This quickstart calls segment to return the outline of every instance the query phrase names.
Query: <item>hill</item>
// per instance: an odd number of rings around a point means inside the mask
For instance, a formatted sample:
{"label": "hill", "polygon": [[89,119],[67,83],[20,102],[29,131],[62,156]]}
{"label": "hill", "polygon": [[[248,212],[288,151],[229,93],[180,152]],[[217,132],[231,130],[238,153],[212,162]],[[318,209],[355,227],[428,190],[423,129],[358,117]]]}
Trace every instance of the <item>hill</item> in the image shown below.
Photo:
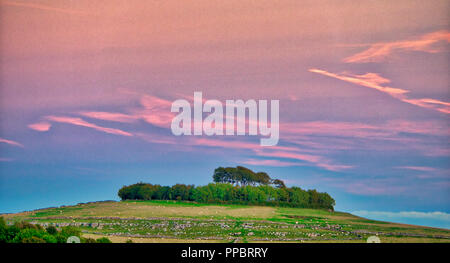
{"label": "hill", "polygon": [[315,209],[257,206],[204,204],[182,201],[106,201],[102,202],[82,203],[77,205],[49,208],[26,212],[2,215],[8,224],[20,221],[25,221],[44,226],[54,225],[58,228],[70,225],[80,229],[85,237],[99,238],[105,236],[114,242],[125,242],[130,239],[134,242],[365,242],[369,236],[377,235],[382,242],[450,242],[450,230],[369,220],[346,213]]}

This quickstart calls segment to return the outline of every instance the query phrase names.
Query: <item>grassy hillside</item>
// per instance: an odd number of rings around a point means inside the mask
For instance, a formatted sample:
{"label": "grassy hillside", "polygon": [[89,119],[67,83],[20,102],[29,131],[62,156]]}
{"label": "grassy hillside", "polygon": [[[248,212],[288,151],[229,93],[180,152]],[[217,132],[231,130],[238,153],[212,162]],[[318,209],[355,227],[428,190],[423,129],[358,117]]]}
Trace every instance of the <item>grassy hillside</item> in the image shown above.
{"label": "grassy hillside", "polygon": [[367,236],[378,235],[382,242],[450,242],[450,230],[409,225],[369,220],[346,213],[323,210],[253,206],[231,205],[214,205],[169,201],[130,201],[112,202],[98,202],[38,210],[14,214],[3,215],[8,224],[22,220],[47,226],[52,225],[59,227],[70,225],[80,228],[86,237],[95,237],[106,236],[114,242],[125,242],[130,239],[136,242],[366,242]]}

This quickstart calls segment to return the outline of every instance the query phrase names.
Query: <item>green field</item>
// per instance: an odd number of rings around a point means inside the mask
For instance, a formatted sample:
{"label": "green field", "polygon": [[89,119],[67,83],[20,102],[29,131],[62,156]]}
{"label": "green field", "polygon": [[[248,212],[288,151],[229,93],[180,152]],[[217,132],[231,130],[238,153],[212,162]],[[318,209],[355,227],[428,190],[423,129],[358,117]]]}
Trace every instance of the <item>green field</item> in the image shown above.
{"label": "green field", "polygon": [[45,226],[53,225],[58,228],[70,225],[79,228],[85,237],[98,237],[105,236],[114,242],[125,242],[130,239],[134,242],[366,242],[367,237],[377,235],[383,243],[398,242],[450,242],[450,230],[393,223],[369,220],[346,213],[323,210],[258,206],[228,205],[216,205],[169,201],[123,201],[119,202],[110,201],[106,202],[97,202],[43,209],[27,212],[2,215],[9,225],[22,220]]}

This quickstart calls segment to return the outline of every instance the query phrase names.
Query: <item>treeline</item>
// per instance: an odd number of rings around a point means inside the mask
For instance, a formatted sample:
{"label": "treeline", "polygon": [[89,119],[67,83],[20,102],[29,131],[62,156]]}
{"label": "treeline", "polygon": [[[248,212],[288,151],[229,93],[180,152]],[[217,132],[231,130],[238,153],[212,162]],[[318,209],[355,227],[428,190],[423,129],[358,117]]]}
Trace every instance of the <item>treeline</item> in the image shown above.
{"label": "treeline", "polygon": [[[145,183],[139,183],[127,186],[123,186],[118,192],[118,196],[123,200],[178,200],[191,201],[201,203],[220,203],[260,205],[296,207],[303,208],[334,209],[335,201],[328,193],[322,193],[315,190],[304,190],[298,187],[285,188],[284,184],[276,184],[276,188],[268,184],[259,183],[256,187],[256,183],[250,182],[246,179],[245,183],[235,184],[232,181],[211,183],[205,186],[196,186],[192,185],[178,184],[171,186],[164,186]],[[214,174],[214,181],[216,181],[217,170]]]}
{"label": "treeline", "polygon": [[81,230],[71,226],[62,227],[60,230],[53,226],[49,226],[45,228],[38,224],[32,224],[25,221],[21,222],[16,222],[10,226],[7,225],[3,217],[0,217],[0,243],[67,243],[68,238],[74,236],[80,238],[81,243],[112,243],[109,239],[105,237],[97,239],[87,238],[81,237]]}

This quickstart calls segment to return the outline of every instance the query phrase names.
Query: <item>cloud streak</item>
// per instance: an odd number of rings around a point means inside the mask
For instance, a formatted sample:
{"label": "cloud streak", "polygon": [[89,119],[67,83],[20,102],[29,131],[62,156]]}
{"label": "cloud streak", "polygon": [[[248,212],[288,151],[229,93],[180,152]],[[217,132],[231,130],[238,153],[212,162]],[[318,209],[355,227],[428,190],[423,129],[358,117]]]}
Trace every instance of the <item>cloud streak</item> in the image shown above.
{"label": "cloud streak", "polygon": [[[171,101],[150,95],[142,95],[139,99],[141,107],[127,108],[124,112],[88,111],[78,111],[79,115],[90,119],[131,124],[141,121],[146,122],[158,127],[165,128],[168,134],[149,134],[145,132],[129,132],[122,130],[104,127],[87,121],[79,117],[53,116],[44,117],[45,121],[30,124],[28,128],[39,131],[49,131],[52,122],[67,123],[74,125],[87,127],[107,133],[125,136],[134,136],[149,143],[162,144],[175,147],[189,147],[188,151],[194,151],[200,147],[231,149],[244,152],[249,151],[254,154],[253,158],[245,161],[249,164],[267,166],[312,166],[331,171],[340,171],[355,167],[350,165],[335,163],[331,155],[337,151],[344,151],[360,147],[353,139],[357,138],[367,140],[363,147],[379,147],[376,140],[392,142],[396,141],[404,144],[395,146],[389,143],[389,147],[402,147],[406,142],[410,145],[412,138],[402,138],[400,133],[415,133],[429,135],[447,136],[446,130],[431,123],[413,123],[405,121],[394,121],[381,125],[347,122],[328,122],[322,121],[291,123],[284,123],[280,124],[283,135],[279,145],[262,150],[257,143],[249,141],[247,137],[234,140],[220,137],[190,136],[181,138],[170,135],[169,125],[173,115],[170,111]],[[362,78],[362,84],[368,86],[375,86],[379,83],[386,83],[390,81],[375,74],[367,74]],[[325,73],[331,76],[338,75],[315,69],[316,72]],[[359,83],[357,78],[350,77],[351,82]],[[401,94],[407,92],[394,90],[393,94]],[[378,89],[390,93],[392,89]]]}
{"label": "cloud streak", "polygon": [[302,153],[300,151],[296,152],[276,151],[267,151],[259,149],[256,149],[255,153],[259,156],[281,158],[295,160],[305,162],[317,167],[323,168],[330,171],[339,171],[347,169],[353,168],[353,166],[347,165],[334,164],[329,160],[321,156]]}
{"label": "cloud streak", "polygon": [[81,114],[79,115],[89,118],[102,120],[116,122],[126,123],[130,123],[134,122],[139,118],[136,116],[121,113],[109,112],[88,111],[83,111],[78,113]]}
{"label": "cloud streak", "polygon": [[103,127],[92,123],[90,123],[80,118],[75,117],[57,116],[47,116],[46,119],[50,121],[61,123],[65,123],[79,126],[91,128],[100,131],[111,134],[126,136],[132,136],[134,135],[130,133],[119,129]]}
{"label": "cloud streak", "polygon": [[382,85],[390,82],[389,80],[382,77],[375,73],[368,73],[363,75],[343,74],[337,74],[329,72],[324,70],[314,68],[309,70],[311,72],[334,78],[361,86],[371,88],[380,91],[389,95],[403,102],[407,103],[424,108],[435,110],[446,114],[450,114],[450,103],[428,98],[412,99],[404,95],[410,91],[407,90],[395,88],[392,88],[388,86],[382,86]]}
{"label": "cloud streak", "polygon": [[9,145],[20,147],[22,147],[23,149],[24,145],[18,142],[11,140],[0,138],[0,143],[5,143]]}
{"label": "cloud streak", "polygon": [[80,115],[89,118],[107,121],[126,123],[132,123],[138,120],[142,120],[148,123],[158,127],[165,128],[169,128],[171,121],[175,115],[170,111],[172,102],[155,96],[149,95],[143,95],[140,99],[141,108],[131,108],[128,113],[107,112],[91,111],[83,111],[79,112]]}
{"label": "cloud streak", "polygon": [[259,166],[264,166],[281,167],[300,166],[301,166],[301,164],[293,162],[279,161],[281,160],[271,159],[255,159],[251,158],[243,161],[239,161],[243,164]]}
{"label": "cloud streak", "polygon": [[450,41],[450,32],[446,31],[438,31],[424,35],[418,39],[414,40],[397,41],[393,42],[371,44],[368,49],[344,59],[344,62],[349,63],[356,63],[377,62],[381,61],[390,55],[394,52],[401,51],[419,51],[431,53],[435,53],[440,51],[439,47],[435,47],[435,44],[442,41],[449,43]]}

